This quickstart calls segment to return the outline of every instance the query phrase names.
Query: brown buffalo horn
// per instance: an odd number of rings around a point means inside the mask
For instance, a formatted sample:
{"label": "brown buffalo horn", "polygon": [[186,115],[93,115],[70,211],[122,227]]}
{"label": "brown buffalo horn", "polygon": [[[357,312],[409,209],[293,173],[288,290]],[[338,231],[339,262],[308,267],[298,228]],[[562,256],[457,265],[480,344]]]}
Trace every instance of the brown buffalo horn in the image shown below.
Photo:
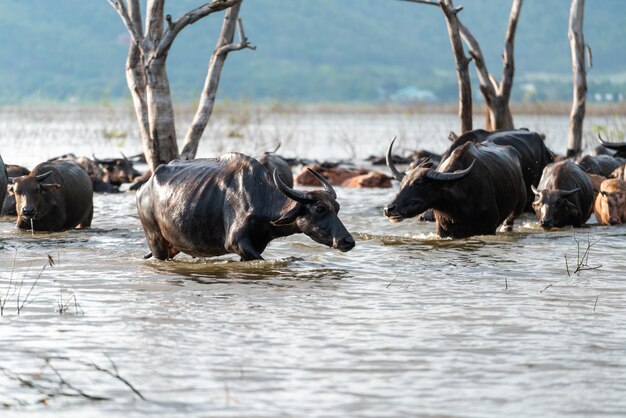
{"label": "brown buffalo horn", "polygon": [[309,193],[293,189],[284,184],[284,183],[281,179],[279,174],[277,173],[277,169],[274,169],[273,174],[273,178],[276,185],[282,193],[293,200],[304,203],[311,203],[317,200]]}
{"label": "brown buffalo horn", "polygon": [[333,199],[337,199],[337,196],[335,191],[326,178],[312,169],[307,167],[307,170],[312,174],[321,182],[324,187],[325,190],[331,195]]}
{"label": "brown buffalo horn", "polygon": [[540,193],[540,191],[533,185],[531,185],[531,189],[535,195],[539,195]]}
{"label": "brown buffalo horn", "polygon": [[460,179],[468,175],[473,168],[476,160],[474,160],[469,167],[461,171],[453,172],[438,172],[433,170],[426,172],[426,177],[432,180],[439,181],[451,181]]}
{"label": "brown buffalo horn", "polygon": [[581,189],[579,188],[575,188],[575,189],[564,191],[565,190],[560,190],[560,197],[566,197],[571,195],[579,191]]}
{"label": "brown buffalo horn", "polygon": [[618,143],[608,142],[604,141],[599,132],[598,135],[598,139],[601,145],[607,148],[608,148],[616,150],[626,150],[626,143]]}
{"label": "brown buffalo horn", "polygon": [[43,181],[49,176],[52,174],[52,171],[48,171],[48,172],[42,174],[35,177],[38,182],[42,182]]}
{"label": "brown buffalo horn", "polygon": [[398,171],[393,162],[392,151],[393,145],[397,137],[395,136],[394,136],[389,145],[386,156],[386,162],[387,166],[395,179],[401,182],[406,174]]}

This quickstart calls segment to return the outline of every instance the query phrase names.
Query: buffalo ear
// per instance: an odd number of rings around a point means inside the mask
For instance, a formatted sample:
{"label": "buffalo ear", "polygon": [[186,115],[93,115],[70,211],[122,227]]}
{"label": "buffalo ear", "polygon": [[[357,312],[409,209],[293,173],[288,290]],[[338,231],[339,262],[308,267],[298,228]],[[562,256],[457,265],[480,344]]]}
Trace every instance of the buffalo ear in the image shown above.
{"label": "buffalo ear", "polygon": [[61,185],[57,183],[49,184],[42,183],[41,185],[40,183],[40,189],[43,195],[57,190],[61,188],[62,187]]}
{"label": "buffalo ear", "polygon": [[274,226],[283,226],[288,225],[296,221],[297,218],[301,211],[301,204],[296,204],[293,208],[289,210],[278,219],[271,222]]}

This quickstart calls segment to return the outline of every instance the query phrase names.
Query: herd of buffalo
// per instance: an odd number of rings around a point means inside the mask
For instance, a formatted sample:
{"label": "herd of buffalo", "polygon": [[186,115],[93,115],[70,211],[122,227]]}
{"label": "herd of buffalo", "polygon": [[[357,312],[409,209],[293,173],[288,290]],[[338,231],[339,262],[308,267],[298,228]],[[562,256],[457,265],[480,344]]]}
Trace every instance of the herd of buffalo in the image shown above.
{"label": "herd of buffalo", "polygon": [[[257,159],[237,152],[226,154],[218,158],[174,161],[142,174],[133,167],[142,156],[102,160],[65,155],[42,163],[30,170],[20,166],[0,164],[0,198],[3,216],[15,216],[17,227],[24,230],[54,231],[90,227],[93,216],[93,192],[118,193],[122,184],[131,183],[129,190],[135,190],[138,213],[150,251],[146,257],[170,259],[180,252],[199,257],[236,253],[244,260],[262,259],[261,254],[272,239],[303,232],[316,242],[346,252],[354,247],[355,241],[338,217],[340,206],[333,186],[354,187],[391,187],[391,177],[345,164],[285,159],[273,152],[267,152]],[[399,193],[384,207],[384,215],[394,222],[417,216],[435,221],[437,234],[442,237],[458,238],[496,233],[497,229],[511,230],[516,218],[524,212],[534,212],[542,229],[583,225],[594,212],[599,224],[615,225],[626,222],[626,144],[602,142],[592,154],[574,160],[555,155],[545,144],[544,135],[524,129],[495,131],[475,130],[459,136],[451,135],[451,145],[442,156],[418,151],[408,158],[392,154],[395,138],[391,141],[385,158],[371,157],[372,164],[386,163],[394,178],[401,182]],[[293,164],[302,164],[304,169],[294,178],[297,184],[310,186],[322,184],[323,190],[294,190]],[[406,172],[399,171],[396,164],[409,164]]]}

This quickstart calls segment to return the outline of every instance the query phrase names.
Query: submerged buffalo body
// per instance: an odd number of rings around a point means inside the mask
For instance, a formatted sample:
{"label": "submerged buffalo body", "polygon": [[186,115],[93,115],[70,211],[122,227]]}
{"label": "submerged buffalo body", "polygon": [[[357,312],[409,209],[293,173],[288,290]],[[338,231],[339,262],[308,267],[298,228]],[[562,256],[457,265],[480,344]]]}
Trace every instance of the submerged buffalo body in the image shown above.
{"label": "submerged buffalo body", "polygon": [[626,159],[617,157],[610,155],[586,155],[578,159],[577,163],[583,170],[589,174],[593,174],[600,175],[604,177],[610,177],[614,171],[626,163]]}
{"label": "submerged buffalo body", "polygon": [[544,170],[539,186],[533,191],[536,196],[533,206],[541,226],[545,229],[549,229],[553,227],[574,226],[579,226],[585,223],[590,216],[593,209],[594,194],[592,183],[587,173],[571,160],[566,160],[548,165]]}
{"label": "submerged buffalo body", "polygon": [[532,204],[534,197],[532,190],[533,186],[537,186],[541,178],[544,167],[554,161],[554,153],[545,145],[544,136],[538,133],[524,129],[502,130],[492,132],[481,129],[471,131],[467,132],[460,136],[455,138],[449,149],[444,153],[443,158],[447,158],[453,150],[467,142],[482,143],[480,142],[492,143],[503,146],[510,146],[516,149],[519,154],[522,173],[526,189],[527,200],[525,210],[529,212],[533,212]]}
{"label": "submerged buffalo body", "polygon": [[[488,144],[483,145],[469,142],[454,150],[435,170],[427,163],[409,170],[404,176],[396,170],[392,163],[389,167],[396,178],[402,181],[400,190],[393,200],[385,207],[384,213],[392,221],[398,221],[415,216],[429,209],[434,211],[438,235],[445,237],[461,238],[474,235],[495,234],[498,227],[504,222],[506,228],[510,230],[516,217],[522,213],[526,202],[526,193],[521,171],[518,152],[511,147],[505,147]],[[388,154],[391,152],[392,142]]]}
{"label": "submerged buffalo body", "polygon": [[234,252],[244,260],[262,259],[261,254],[271,240],[297,233],[304,233],[319,243],[347,252],[354,247],[355,242],[337,216],[339,205],[336,201],[336,194],[328,182],[318,175],[325,189],[307,192],[292,189],[285,185],[275,172],[273,179],[271,173],[256,160],[243,154],[231,153],[216,159],[204,159],[189,161],[175,161],[158,167],[149,181],[138,191],[137,200],[138,212],[147,241],[153,256],[159,259],[173,258],[179,251],[195,256],[216,256]]}
{"label": "submerged buffalo body", "polygon": [[58,231],[78,227],[90,227],[93,214],[93,191],[91,181],[85,171],[75,162],[59,160],[52,162],[44,162],[35,167],[28,175],[10,179],[12,183],[9,187],[9,192],[15,195],[17,218],[16,224],[18,228],[48,231]]}

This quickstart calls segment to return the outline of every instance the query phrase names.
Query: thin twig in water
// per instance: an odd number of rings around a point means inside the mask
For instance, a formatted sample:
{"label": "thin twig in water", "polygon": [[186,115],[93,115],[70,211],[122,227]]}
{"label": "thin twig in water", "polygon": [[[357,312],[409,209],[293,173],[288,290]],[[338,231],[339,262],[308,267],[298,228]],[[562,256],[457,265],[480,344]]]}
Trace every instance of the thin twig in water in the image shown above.
{"label": "thin twig in water", "polygon": [[393,284],[397,278],[399,274],[396,274],[396,275],[392,281],[385,287],[388,288],[392,285],[390,284]]}
{"label": "thin twig in water", "polygon": [[542,293],[546,290],[554,285],[556,283],[552,282],[554,283],[551,283],[545,287],[539,292]]}
{"label": "thin twig in water", "polygon": [[594,304],[593,311],[594,313],[596,310],[596,308],[599,296],[598,298],[597,296]]}
{"label": "thin twig in water", "polygon": [[119,375],[118,369],[116,365],[110,357],[110,356],[105,354],[111,364],[113,371],[99,366],[94,363],[89,363],[90,366],[97,370],[105,373],[117,379],[123,383],[137,395],[141,400],[146,400],[144,396],[127,380]]}
{"label": "thin twig in water", "polygon": [[31,286],[29,290],[24,299],[23,303],[20,306],[18,303],[18,308],[17,312],[19,316],[21,310],[25,307],[28,302],[28,299],[33,289],[38,282],[42,275],[47,265],[44,265],[42,269]]}
{"label": "thin twig in water", "polygon": [[508,290],[508,281],[506,277],[505,278],[505,290]]}

